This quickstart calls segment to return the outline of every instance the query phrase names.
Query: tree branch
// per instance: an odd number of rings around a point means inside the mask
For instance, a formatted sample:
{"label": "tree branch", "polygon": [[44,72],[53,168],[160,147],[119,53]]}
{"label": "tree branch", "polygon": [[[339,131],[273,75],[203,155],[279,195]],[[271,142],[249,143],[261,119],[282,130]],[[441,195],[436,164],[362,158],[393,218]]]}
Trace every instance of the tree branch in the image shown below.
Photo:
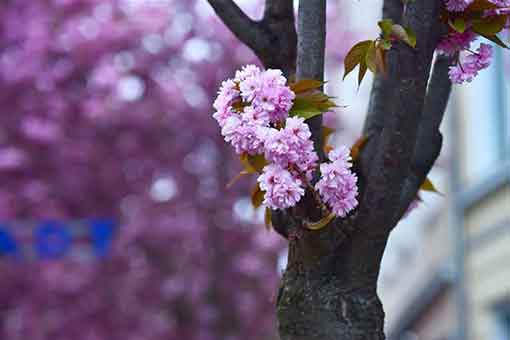
{"label": "tree branch", "polygon": [[[384,124],[385,113],[388,112],[387,108],[390,103],[386,98],[391,94],[394,87],[391,84],[391,79],[382,75],[376,75],[371,92],[368,110],[363,129],[363,134],[365,135],[373,131],[381,131]],[[401,23],[404,8],[402,0],[385,0],[383,5],[382,18],[389,19],[396,23]]]}
{"label": "tree branch", "polygon": [[419,131],[414,154],[414,160],[413,165],[416,171],[423,175],[427,175],[431,166],[435,161],[437,157],[433,150],[437,149],[437,145],[433,145],[439,134],[439,128],[444,116],[445,111],[447,106],[452,86],[448,73],[450,65],[452,64],[453,58],[444,56],[438,56],[435,61],[425,100],[423,116]]}
{"label": "tree branch", "polygon": [[294,11],[293,0],[266,0],[265,5],[264,18],[269,18],[273,20],[280,18],[287,18],[290,16],[294,17]]}
{"label": "tree branch", "polygon": [[251,19],[231,0],[208,0],[216,13],[237,38],[254,50],[262,47],[267,46],[268,42],[267,38],[259,24]]}
{"label": "tree branch", "polygon": [[421,185],[424,181],[438,157],[440,153],[443,139],[439,129],[445,113],[451,91],[452,85],[448,75],[449,66],[452,64],[452,58],[444,56],[437,56],[434,65],[426,96],[423,115],[414,151],[412,170],[405,182],[401,196],[395,219],[395,223],[399,221],[405,213],[411,201],[415,199]]}
{"label": "tree branch", "polygon": [[[326,8],[326,0],[315,0],[313,1],[301,1],[299,7],[298,12],[297,61],[297,68],[296,79],[312,79],[323,80],[324,68],[325,44]],[[292,231],[291,223],[293,212],[273,211],[272,218],[272,222],[275,229],[279,234],[288,239]],[[279,18],[284,13],[288,14],[292,7],[292,0],[266,0],[266,7],[264,20]],[[324,154],[322,150],[322,119],[319,115],[307,121],[311,131],[315,149],[321,159],[324,159]],[[315,207],[309,191],[300,203],[300,209],[303,209],[308,218],[321,218],[320,213]],[[276,24],[281,20],[275,20]],[[292,18],[294,18],[293,11]]]}
{"label": "tree branch", "polygon": [[267,48],[260,50],[257,54],[263,61],[266,67],[271,68],[277,68],[282,69],[287,76],[293,76],[296,70],[297,46],[297,34],[296,32],[293,0],[265,0],[265,6],[264,17],[262,21],[262,25],[265,30],[268,37],[269,45]]}
{"label": "tree branch", "polygon": [[[362,225],[371,225],[378,224],[391,228],[394,215],[399,202],[405,179],[409,176],[413,158],[414,148],[423,111],[428,77],[435,47],[438,41],[442,25],[439,20],[439,14],[442,0],[416,0],[407,5],[406,13],[404,17],[404,25],[411,27],[417,35],[417,48],[413,49],[402,43],[396,43],[388,55],[388,76],[393,88],[392,93],[385,98],[379,99],[392,103],[383,105],[385,109],[380,114],[385,116],[384,123],[380,136],[377,141],[379,148],[368,166],[365,191],[362,198],[362,203],[360,207],[359,216],[364,219]],[[385,232],[385,230],[379,230],[375,232]]]}
{"label": "tree branch", "polygon": [[383,18],[385,19],[389,19],[393,20],[394,23],[401,23],[404,9],[403,1],[401,0],[385,0],[383,4]]}
{"label": "tree branch", "polygon": [[[298,21],[298,46],[297,69],[297,79],[310,79],[323,80],[324,76],[325,45],[326,27],[326,0],[308,0],[299,2]],[[309,125],[316,150],[322,159],[324,158],[322,143],[322,117],[319,115],[307,121]]]}
{"label": "tree branch", "polygon": [[251,19],[231,0],[207,0],[224,23],[234,34],[237,38],[251,48],[266,68],[275,68],[282,69],[287,76],[294,74],[295,70],[297,37],[294,20],[293,4],[292,0],[266,0],[266,5],[264,17],[261,21],[255,21]]}

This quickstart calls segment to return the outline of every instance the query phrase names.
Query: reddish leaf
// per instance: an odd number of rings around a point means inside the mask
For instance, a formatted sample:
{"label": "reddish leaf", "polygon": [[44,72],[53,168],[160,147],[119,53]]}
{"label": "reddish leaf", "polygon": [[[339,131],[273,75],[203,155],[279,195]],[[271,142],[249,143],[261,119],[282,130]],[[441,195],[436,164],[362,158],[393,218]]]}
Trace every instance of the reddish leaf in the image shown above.
{"label": "reddish leaf", "polygon": [[358,89],[366,73],[368,68],[365,60],[362,60],[364,61],[360,63],[360,65],[358,77]]}
{"label": "reddish leaf", "polygon": [[365,57],[366,64],[368,68],[371,72],[375,73],[377,72],[376,61],[376,45],[374,40],[369,46],[367,50]]}
{"label": "reddish leaf", "polygon": [[426,178],[425,180],[420,187],[420,190],[427,191],[439,194],[440,195],[444,195],[436,189],[435,185],[431,182],[429,178]]}
{"label": "reddish leaf", "polygon": [[507,16],[501,16],[492,16],[488,17],[478,20],[473,21],[472,28],[474,32],[485,35],[491,36],[496,34],[502,31],[507,21]]}
{"label": "reddish leaf", "polygon": [[309,91],[311,90],[318,89],[323,86],[324,82],[318,80],[310,79],[304,79],[290,85],[291,90],[295,93],[297,94]]}
{"label": "reddish leaf", "polygon": [[467,13],[478,12],[482,12],[487,10],[494,9],[498,8],[498,6],[491,2],[487,0],[474,0],[466,9],[464,12]]}
{"label": "reddish leaf", "polygon": [[361,152],[363,148],[366,144],[369,138],[369,135],[364,135],[360,137],[351,148],[351,156],[353,161],[355,161],[358,159]]}
{"label": "reddish leaf", "polygon": [[270,208],[265,208],[265,213],[264,218],[265,226],[268,231],[272,229],[272,212]]}
{"label": "reddish leaf", "polygon": [[257,184],[253,190],[251,196],[251,201],[254,208],[257,208],[261,206],[264,199],[264,196],[265,192],[261,190],[259,185],[257,182]]}
{"label": "reddish leaf", "polygon": [[344,60],[344,65],[345,67],[343,79],[358,65],[364,61],[366,57],[366,52],[369,47],[373,42],[373,40],[367,40],[358,43],[352,47],[346,56]]}

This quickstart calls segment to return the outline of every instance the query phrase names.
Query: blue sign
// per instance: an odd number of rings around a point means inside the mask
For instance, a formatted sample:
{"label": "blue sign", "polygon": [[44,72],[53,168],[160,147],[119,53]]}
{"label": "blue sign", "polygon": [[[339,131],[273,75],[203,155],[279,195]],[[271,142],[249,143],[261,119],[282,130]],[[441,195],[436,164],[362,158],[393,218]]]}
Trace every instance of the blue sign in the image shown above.
{"label": "blue sign", "polygon": [[18,250],[18,246],[15,240],[10,234],[7,230],[5,230],[3,225],[0,225],[0,254],[16,254]]}
{"label": "blue sign", "polygon": [[26,260],[39,259],[59,259],[70,256],[76,258],[105,258],[109,253],[113,240],[116,224],[112,219],[92,219],[77,221],[57,221],[53,220],[37,222],[14,221],[6,223],[0,223],[0,256],[10,256]]}
{"label": "blue sign", "polygon": [[115,225],[112,220],[102,219],[95,219],[97,220],[92,220],[90,226],[91,230],[92,242],[92,247],[94,252],[97,257],[105,257],[110,249],[113,238],[113,233]]}
{"label": "blue sign", "polygon": [[53,259],[63,257],[70,249],[72,241],[72,236],[65,226],[60,224],[57,222],[47,222],[42,224],[34,230],[35,248],[39,258],[46,258]]}

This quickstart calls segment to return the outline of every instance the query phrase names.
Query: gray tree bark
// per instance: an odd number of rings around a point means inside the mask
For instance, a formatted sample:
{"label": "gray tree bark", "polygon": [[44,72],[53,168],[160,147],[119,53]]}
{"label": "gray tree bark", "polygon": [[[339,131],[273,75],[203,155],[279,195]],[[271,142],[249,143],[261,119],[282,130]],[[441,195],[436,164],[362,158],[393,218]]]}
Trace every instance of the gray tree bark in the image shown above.
{"label": "gray tree bark", "polygon": [[[443,0],[413,0],[404,7],[401,0],[384,0],[383,17],[411,27],[417,35],[417,48],[413,49],[402,43],[395,43],[387,58],[387,76],[377,76],[374,82],[363,133],[370,137],[355,166],[360,186],[359,207],[347,218],[334,220],[325,228],[319,231],[309,231],[304,226],[304,220],[317,220],[321,217],[308,192],[298,206],[285,212],[273,211],[273,222],[274,229],[289,241],[289,261],[281,283],[277,301],[277,314],[281,340],[384,340],[384,312],[376,290],[381,260],[390,233],[414,198],[441,150],[442,138],[439,129],[451,88],[447,73],[450,60],[437,57],[431,74],[434,50],[444,28],[438,18]],[[231,0],[208,0],[219,16],[231,30],[257,54],[265,66],[282,68],[289,77],[296,71],[296,79],[323,79],[326,26],[326,0],[301,0],[298,11],[298,31],[295,30],[292,0],[267,0],[264,18],[257,23],[247,18]],[[307,121],[311,128],[316,149],[322,157],[322,124],[320,116]]]}

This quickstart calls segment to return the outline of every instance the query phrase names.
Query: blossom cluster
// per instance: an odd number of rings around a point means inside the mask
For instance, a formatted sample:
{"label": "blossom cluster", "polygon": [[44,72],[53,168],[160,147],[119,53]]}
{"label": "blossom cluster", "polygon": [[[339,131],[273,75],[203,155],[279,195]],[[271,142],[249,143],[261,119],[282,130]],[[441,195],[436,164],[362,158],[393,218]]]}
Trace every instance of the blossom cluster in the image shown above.
{"label": "blossom cluster", "polygon": [[264,149],[265,158],[271,163],[262,169],[262,174],[258,177],[259,187],[265,192],[263,204],[274,209],[284,209],[294,206],[301,198],[305,192],[304,187],[312,177],[313,172],[317,165],[318,157],[313,148],[313,143],[310,139],[311,135],[308,125],[304,123],[304,118],[299,118],[290,117],[286,119],[285,127],[279,130],[275,128],[267,128],[265,132]]}
{"label": "blossom cluster", "polygon": [[[315,151],[309,127],[301,117],[289,117],[296,94],[286,85],[287,81],[280,70],[271,69],[263,71],[253,65],[248,65],[236,73],[235,78],[224,81],[213,105],[216,111],[213,115],[220,126],[222,134],[226,142],[232,144],[237,154],[263,155],[268,164],[263,168],[258,180],[259,187],[264,193],[263,204],[272,209],[285,209],[296,205],[304,195],[307,188],[313,190],[310,183],[318,164],[318,157]],[[356,197],[357,193],[356,177],[350,170],[350,161],[348,148],[344,148],[340,151],[329,153],[333,163],[320,165],[323,172],[321,184],[316,186],[324,200],[338,216],[344,216],[357,205]]]}
{"label": "blossom cluster", "polygon": [[351,170],[352,163],[349,148],[342,147],[329,152],[328,157],[331,162],[321,164],[320,168],[322,176],[320,181],[315,186],[327,204],[337,216],[343,217],[357,206],[358,202],[356,198],[358,194],[357,181],[357,176]]}
{"label": "blossom cluster", "polygon": [[213,106],[216,110],[213,116],[221,127],[221,132],[227,142],[233,146],[238,154],[246,152],[251,155],[263,152],[263,141],[270,123],[280,123],[286,118],[296,95],[286,85],[286,79],[280,70],[272,70],[262,71],[254,65],[247,65],[242,70],[237,71],[234,79],[229,79],[223,82]]}
{"label": "blossom cluster", "polygon": [[[475,0],[446,0],[446,6],[448,11],[453,12],[462,12],[466,10],[474,1]],[[510,6],[510,1],[508,0],[490,0],[488,1],[498,6],[503,8],[508,7]]]}
{"label": "blossom cluster", "polygon": [[457,64],[450,67],[449,74],[451,81],[454,83],[460,84],[466,81],[471,82],[475,76],[477,76],[479,71],[486,68],[490,65],[490,61],[492,56],[492,46],[482,43],[476,52],[464,56]]}
{"label": "blossom cluster", "polygon": [[[481,43],[479,48],[475,51],[470,50],[472,43],[477,39],[478,34],[473,31],[472,24],[468,19],[465,30],[462,32],[452,30],[438,45],[438,52],[445,55],[456,57],[456,63],[450,67],[449,76],[452,82],[458,84],[466,82],[471,82],[478,74],[482,70],[489,67],[493,53],[491,45]],[[485,11],[484,17],[506,15],[510,14],[510,0],[488,0],[492,3],[499,7],[497,8]],[[454,13],[459,13],[464,11],[472,4],[474,0],[445,0],[447,11]],[[507,21],[507,27],[510,25]]]}
{"label": "blossom cluster", "polygon": [[447,0],[446,3],[447,10],[453,12],[461,12],[465,10],[474,0]]}

